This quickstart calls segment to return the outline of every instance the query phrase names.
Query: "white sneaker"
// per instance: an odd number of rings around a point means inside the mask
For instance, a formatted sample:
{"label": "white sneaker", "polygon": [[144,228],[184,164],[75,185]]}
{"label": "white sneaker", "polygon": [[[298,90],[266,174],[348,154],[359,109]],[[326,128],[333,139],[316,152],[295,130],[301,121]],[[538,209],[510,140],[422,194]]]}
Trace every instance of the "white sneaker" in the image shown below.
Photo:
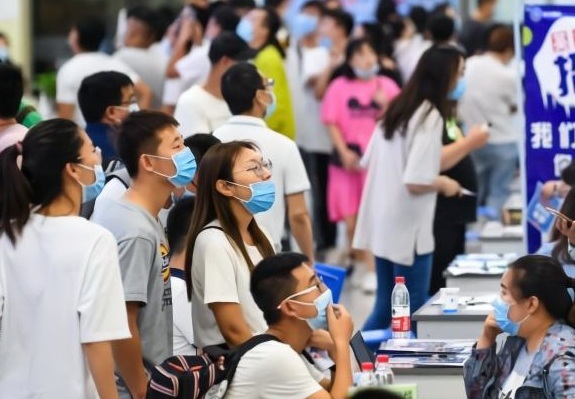
{"label": "white sneaker", "polygon": [[375,272],[367,271],[363,278],[363,280],[361,286],[363,292],[367,294],[373,294],[376,292],[377,286],[377,277]]}

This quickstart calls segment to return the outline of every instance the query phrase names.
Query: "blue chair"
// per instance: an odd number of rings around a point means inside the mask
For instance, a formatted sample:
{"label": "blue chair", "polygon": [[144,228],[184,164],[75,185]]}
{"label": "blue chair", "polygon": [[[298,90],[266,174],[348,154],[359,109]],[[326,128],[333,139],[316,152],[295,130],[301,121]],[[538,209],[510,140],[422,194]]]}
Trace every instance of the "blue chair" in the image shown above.
{"label": "blue chair", "polygon": [[317,275],[323,279],[323,281],[326,285],[332,292],[333,299],[334,303],[338,303],[342,292],[344,283],[347,273],[346,269],[341,267],[324,264],[316,263],[315,268]]}
{"label": "blue chair", "polygon": [[[366,344],[372,351],[377,352],[382,342],[385,342],[392,338],[392,332],[390,328],[386,329],[376,330],[366,330],[361,332],[362,335]],[[416,337],[412,330],[411,334],[411,338],[416,338]]]}

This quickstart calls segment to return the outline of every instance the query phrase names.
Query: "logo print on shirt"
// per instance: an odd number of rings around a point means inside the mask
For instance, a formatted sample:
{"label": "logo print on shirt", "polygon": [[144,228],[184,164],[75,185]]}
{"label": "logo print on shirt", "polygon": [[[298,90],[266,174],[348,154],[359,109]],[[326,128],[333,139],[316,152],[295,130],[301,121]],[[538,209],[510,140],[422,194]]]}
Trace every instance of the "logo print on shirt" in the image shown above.
{"label": "logo print on shirt", "polygon": [[164,242],[160,242],[160,253],[162,257],[162,277],[165,284],[169,279],[170,277],[169,259],[170,261],[170,252],[167,246]]}

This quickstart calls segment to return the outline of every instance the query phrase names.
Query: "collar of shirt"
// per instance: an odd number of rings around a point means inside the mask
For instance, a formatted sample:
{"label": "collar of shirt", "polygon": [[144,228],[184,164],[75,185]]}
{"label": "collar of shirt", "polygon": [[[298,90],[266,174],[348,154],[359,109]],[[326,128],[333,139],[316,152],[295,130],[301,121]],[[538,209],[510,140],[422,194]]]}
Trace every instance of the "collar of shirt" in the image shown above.
{"label": "collar of shirt", "polygon": [[171,277],[172,276],[178,278],[182,280],[185,280],[185,274],[183,270],[174,268],[170,268]]}
{"label": "collar of shirt", "polygon": [[268,128],[265,122],[262,118],[259,118],[251,116],[239,115],[235,115],[237,116],[233,116],[229,119],[228,124],[247,125],[255,126],[263,128]]}

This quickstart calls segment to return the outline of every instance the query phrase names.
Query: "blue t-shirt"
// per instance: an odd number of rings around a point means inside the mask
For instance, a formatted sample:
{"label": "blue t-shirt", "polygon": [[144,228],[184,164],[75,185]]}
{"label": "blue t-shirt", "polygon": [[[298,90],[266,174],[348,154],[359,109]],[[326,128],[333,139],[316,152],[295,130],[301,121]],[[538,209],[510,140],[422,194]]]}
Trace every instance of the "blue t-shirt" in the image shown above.
{"label": "blue t-shirt", "polygon": [[115,144],[113,143],[113,139],[115,132],[113,127],[109,125],[102,123],[87,123],[86,127],[86,131],[95,146],[99,147],[101,149],[104,162],[107,163],[106,161],[118,156],[115,148]]}

